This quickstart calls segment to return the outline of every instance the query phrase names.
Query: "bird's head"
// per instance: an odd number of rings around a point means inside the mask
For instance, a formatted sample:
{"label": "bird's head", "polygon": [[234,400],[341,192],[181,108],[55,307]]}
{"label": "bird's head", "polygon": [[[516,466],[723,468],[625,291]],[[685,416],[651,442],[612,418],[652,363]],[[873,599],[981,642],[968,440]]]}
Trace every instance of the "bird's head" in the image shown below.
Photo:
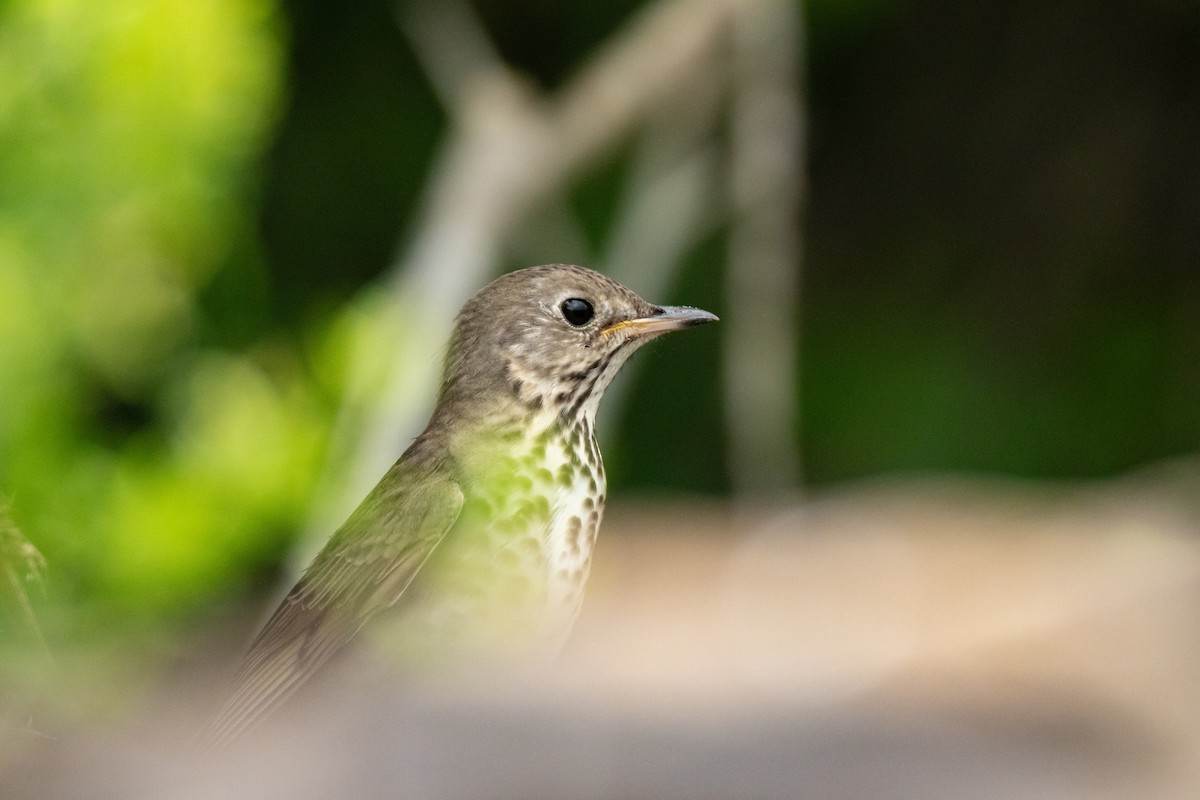
{"label": "bird's head", "polygon": [[447,355],[440,403],[487,403],[497,398],[513,398],[526,407],[593,416],[600,397],[625,360],[641,345],[663,333],[699,325],[718,319],[715,315],[698,309],[652,305],[624,286],[595,271],[572,265],[550,265],[525,269],[503,275],[476,293],[459,312]]}

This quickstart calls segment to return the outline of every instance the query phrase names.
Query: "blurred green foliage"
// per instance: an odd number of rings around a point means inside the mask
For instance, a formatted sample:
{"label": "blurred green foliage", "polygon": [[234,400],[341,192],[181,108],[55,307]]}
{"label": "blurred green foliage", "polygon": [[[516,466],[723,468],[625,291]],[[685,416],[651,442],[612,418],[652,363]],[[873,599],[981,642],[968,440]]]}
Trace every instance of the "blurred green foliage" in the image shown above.
{"label": "blurred green foliage", "polygon": [[16,1],[0,10],[0,490],[13,499],[14,513],[48,561],[51,596],[66,608],[45,611],[62,646],[131,631],[190,607],[239,570],[227,569],[277,551],[305,508],[326,432],[326,401],[294,347],[266,338],[241,353],[220,350],[197,298],[221,269],[256,271],[253,219],[259,159],[278,115],[283,82],[283,30],[272,3],[245,0],[192,4],[134,0],[118,3]]}

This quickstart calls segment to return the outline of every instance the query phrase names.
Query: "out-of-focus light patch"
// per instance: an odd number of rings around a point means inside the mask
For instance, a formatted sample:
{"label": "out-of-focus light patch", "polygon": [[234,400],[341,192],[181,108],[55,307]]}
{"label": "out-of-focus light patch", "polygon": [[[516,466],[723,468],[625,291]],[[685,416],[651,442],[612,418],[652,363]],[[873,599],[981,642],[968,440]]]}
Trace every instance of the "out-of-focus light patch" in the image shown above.
{"label": "out-of-focus light patch", "polygon": [[165,611],[180,599],[200,591],[214,577],[220,563],[215,547],[215,537],[224,535],[237,515],[225,516],[219,500],[202,487],[182,483],[173,474],[158,474],[152,470],[126,467],[119,475],[112,519],[112,536],[107,549],[107,580],[127,602],[146,613]]}
{"label": "out-of-focus light patch", "polygon": [[38,312],[36,296],[27,267],[29,255],[16,231],[0,222],[0,382],[0,407],[8,406],[12,400],[12,394],[20,390],[29,373],[37,369],[38,351],[46,345],[42,338],[50,327],[48,320]]}
{"label": "out-of-focus light patch", "polygon": [[100,269],[87,285],[76,285],[67,302],[76,346],[86,362],[117,386],[135,386],[160,371],[168,357],[186,341],[194,323],[194,312],[189,289],[180,283],[178,271],[169,263],[155,258],[150,248],[133,250],[112,269]]}
{"label": "out-of-focus light patch", "polygon": [[246,553],[263,550],[294,530],[306,508],[324,446],[326,430],[317,405],[294,381],[281,387],[247,359],[213,354],[205,357],[174,401],[176,418],[167,464],[157,452],[129,458],[122,466],[114,499],[106,579],[147,612],[167,611],[221,581],[229,564],[244,562]]}
{"label": "out-of-focus light patch", "polygon": [[[43,506],[39,499],[63,494],[60,483],[64,470],[61,460],[64,451],[77,445],[78,432],[74,424],[78,399],[73,373],[63,367],[62,355],[67,346],[68,331],[60,314],[54,313],[45,296],[50,288],[38,280],[33,266],[36,257],[18,231],[0,222],[0,492],[16,500],[28,523],[58,516],[63,512],[61,498]],[[38,526],[28,527],[35,539],[48,534]]]}
{"label": "out-of-focus light patch", "polygon": [[234,171],[261,146],[261,132],[275,117],[282,60],[278,31],[261,3],[166,4],[146,1],[120,17],[112,34],[97,43],[89,102],[95,106],[97,130],[110,156],[107,166],[109,182],[132,193],[132,199],[144,208],[154,236],[175,251],[193,255],[177,264],[190,280],[203,280],[217,264],[225,242],[218,232],[230,225],[229,193],[244,187]]}
{"label": "out-of-focus light patch", "polygon": [[322,426],[314,406],[292,387],[278,384],[247,359],[210,355],[194,370],[185,398],[178,433],[172,444],[181,467],[238,494],[244,501],[265,511],[288,499],[297,482],[297,469],[307,472],[314,464]]}
{"label": "out-of-focus light patch", "polygon": [[[342,404],[352,407],[373,404],[397,376],[394,372],[396,350],[405,338],[427,339],[429,335],[421,329],[422,319],[418,308],[406,314],[383,291],[366,291],[341,310],[310,348],[315,378],[332,394],[339,397]],[[429,348],[430,358],[440,360],[443,354],[442,343],[431,342]]]}

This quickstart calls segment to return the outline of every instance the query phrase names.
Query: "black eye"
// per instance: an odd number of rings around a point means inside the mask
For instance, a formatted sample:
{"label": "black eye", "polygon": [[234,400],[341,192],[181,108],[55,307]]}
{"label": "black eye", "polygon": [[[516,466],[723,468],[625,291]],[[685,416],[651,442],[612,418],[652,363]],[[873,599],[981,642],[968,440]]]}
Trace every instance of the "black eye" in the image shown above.
{"label": "black eye", "polygon": [[586,300],[579,298],[571,298],[564,301],[561,306],[562,313],[567,322],[574,326],[582,326],[589,322],[594,316],[594,310],[591,304]]}

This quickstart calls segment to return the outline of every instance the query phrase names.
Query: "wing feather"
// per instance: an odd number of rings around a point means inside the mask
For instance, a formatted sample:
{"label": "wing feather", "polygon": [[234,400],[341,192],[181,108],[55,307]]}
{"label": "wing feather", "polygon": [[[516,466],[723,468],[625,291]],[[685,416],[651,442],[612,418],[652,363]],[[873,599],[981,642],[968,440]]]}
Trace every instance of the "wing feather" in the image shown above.
{"label": "wing feather", "polygon": [[206,741],[214,749],[231,741],[281,704],[353,636],[374,613],[399,601],[419,570],[458,519],[463,503],[462,489],[451,480],[418,476],[400,462],[394,466],[336,533],[279,606],[248,649],[225,704],[208,729]]}

